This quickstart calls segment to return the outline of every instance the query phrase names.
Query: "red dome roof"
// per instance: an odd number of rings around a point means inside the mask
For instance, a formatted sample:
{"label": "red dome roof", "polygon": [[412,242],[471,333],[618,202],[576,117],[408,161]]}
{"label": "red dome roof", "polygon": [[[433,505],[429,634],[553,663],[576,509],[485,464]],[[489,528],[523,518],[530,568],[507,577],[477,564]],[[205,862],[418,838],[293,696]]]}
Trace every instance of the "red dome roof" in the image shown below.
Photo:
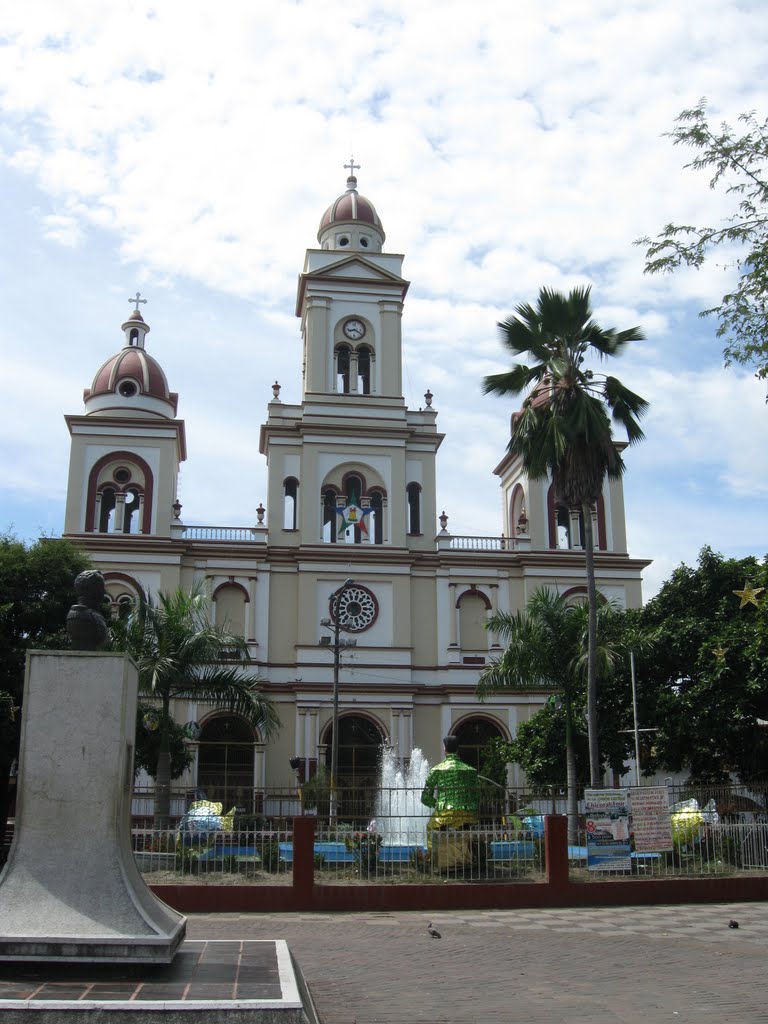
{"label": "red dome roof", "polygon": [[328,208],[322,216],[319,228],[319,232],[335,223],[358,221],[370,224],[376,227],[383,235],[384,231],[381,221],[371,201],[357,193],[356,188],[357,181],[355,177],[350,177],[347,182],[348,190],[334,201]]}
{"label": "red dome roof", "polygon": [[97,372],[87,398],[114,392],[122,379],[129,378],[138,383],[142,394],[167,401],[171,401],[167,380],[163,371],[158,362],[143,349],[138,347],[126,347],[106,361]]}

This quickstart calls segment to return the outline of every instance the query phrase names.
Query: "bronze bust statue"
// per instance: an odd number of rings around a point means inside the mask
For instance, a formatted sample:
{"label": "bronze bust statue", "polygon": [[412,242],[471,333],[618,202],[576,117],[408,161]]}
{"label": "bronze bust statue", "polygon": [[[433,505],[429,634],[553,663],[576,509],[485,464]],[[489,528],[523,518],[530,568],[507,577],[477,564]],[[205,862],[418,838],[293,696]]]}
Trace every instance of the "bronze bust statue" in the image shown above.
{"label": "bronze bust statue", "polygon": [[79,574],[75,580],[74,587],[78,600],[71,608],[67,616],[66,627],[73,650],[94,651],[105,647],[108,639],[108,630],[104,618],[99,611],[105,596],[105,585],[103,575],[98,570],[88,570]]}

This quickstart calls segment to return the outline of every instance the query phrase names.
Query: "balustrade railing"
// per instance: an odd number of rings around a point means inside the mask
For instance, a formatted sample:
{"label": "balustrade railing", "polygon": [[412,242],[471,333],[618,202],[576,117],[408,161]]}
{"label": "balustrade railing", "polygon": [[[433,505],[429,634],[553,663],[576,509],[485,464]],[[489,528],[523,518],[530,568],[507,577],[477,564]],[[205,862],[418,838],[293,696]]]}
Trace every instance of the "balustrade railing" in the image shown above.
{"label": "balustrade railing", "polygon": [[450,550],[484,551],[516,551],[517,545],[515,538],[500,536],[483,536],[451,535]]}
{"label": "balustrade railing", "polygon": [[225,541],[231,542],[238,541],[266,543],[266,527],[235,527],[213,526],[183,526],[183,537],[188,540]]}

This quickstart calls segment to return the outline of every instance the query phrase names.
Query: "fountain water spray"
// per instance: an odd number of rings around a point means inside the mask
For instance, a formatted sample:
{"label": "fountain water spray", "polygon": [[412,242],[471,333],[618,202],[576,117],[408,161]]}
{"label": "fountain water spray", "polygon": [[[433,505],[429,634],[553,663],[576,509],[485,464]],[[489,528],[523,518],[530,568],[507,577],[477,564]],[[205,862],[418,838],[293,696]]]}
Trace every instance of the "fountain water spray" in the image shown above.
{"label": "fountain water spray", "polygon": [[392,747],[383,747],[381,761],[380,784],[375,806],[375,830],[382,838],[382,848],[402,847],[413,848],[426,846],[427,823],[432,811],[421,803],[421,796],[430,767],[428,762],[419,748],[414,748],[407,766],[403,767]]}

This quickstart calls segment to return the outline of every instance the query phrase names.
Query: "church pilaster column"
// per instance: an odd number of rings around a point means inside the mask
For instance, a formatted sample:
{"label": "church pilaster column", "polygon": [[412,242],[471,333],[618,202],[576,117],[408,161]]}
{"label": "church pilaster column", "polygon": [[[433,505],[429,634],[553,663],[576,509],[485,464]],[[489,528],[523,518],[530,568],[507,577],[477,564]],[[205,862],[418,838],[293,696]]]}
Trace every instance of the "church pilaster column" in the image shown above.
{"label": "church pilaster column", "polygon": [[[364,543],[370,544],[372,541],[370,530],[370,516],[365,516],[364,521],[366,525],[366,530],[361,530],[361,542]],[[371,505],[371,501],[369,497],[363,497],[361,500],[361,507],[363,510],[370,509]]]}
{"label": "church pilaster column", "polygon": [[358,393],[358,355],[357,350],[351,350],[349,357],[349,393]]}
{"label": "church pilaster column", "polygon": [[402,716],[404,725],[403,732],[403,741],[402,756],[405,758],[410,758],[413,750],[413,716],[410,709],[404,709]]}
{"label": "church pilaster column", "polygon": [[100,529],[101,512],[102,496],[101,492],[97,492],[95,500],[94,513],[94,519],[93,532],[98,533]]}
{"label": "church pilaster column", "polygon": [[254,791],[263,791],[266,786],[265,743],[258,740],[254,745]]}
{"label": "church pilaster column", "polygon": [[247,608],[246,635],[246,639],[249,644],[257,644],[257,639],[256,624],[257,620],[256,613],[257,581],[257,577],[253,576],[247,578],[247,587],[249,599]]}
{"label": "church pilaster column", "polygon": [[[498,611],[498,584],[489,584],[491,607],[491,613],[494,617]],[[490,645],[492,649],[496,649],[500,648],[498,633],[495,630],[490,632],[491,643]]]}
{"label": "church pilaster column", "polygon": [[569,545],[571,549],[581,549],[580,536],[580,508],[571,508],[569,511],[569,525],[570,543]]}
{"label": "church pilaster column", "polygon": [[591,507],[591,513],[594,549],[599,550],[599,538],[597,505]]}
{"label": "church pilaster column", "polygon": [[458,646],[457,635],[458,637],[458,610],[456,607],[456,583],[448,583],[449,593],[449,647],[454,648]]}
{"label": "church pilaster column", "polygon": [[309,727],[307,753],[307,761],[305,773],[305,778],[309,779],[309,760],[319,763],[319,713],[317,708],[311,708],[309,714]]}
{"label": "church pilaster column", "polygon": [[117,492],[115,499],[114,519],[113,528],[114,533],[124,533],[124,525],[126,494],[125,492]]}
{"label": "church pilaster column", "polygon": [[145,496],[143,492],[139,496],[139,502],[137,516],[137,532],[143,533],[145,524],[144,520],[145,508]]}
{"label": "church pilaster column", "polygon": [[388,500],[386,496],[383,495],[381,509],[383,522],[382,523],[382,542],[385,544],[389,543],[390,526],[389,521],[389,513]]}
{"label": "church pilaster column", "polygon": [[401,719],[401,709],[397,708],[391,708],[390,715],[390,742],[394,749],[395,755],[398,759],[402,757],[401,728],[402,724]]}

